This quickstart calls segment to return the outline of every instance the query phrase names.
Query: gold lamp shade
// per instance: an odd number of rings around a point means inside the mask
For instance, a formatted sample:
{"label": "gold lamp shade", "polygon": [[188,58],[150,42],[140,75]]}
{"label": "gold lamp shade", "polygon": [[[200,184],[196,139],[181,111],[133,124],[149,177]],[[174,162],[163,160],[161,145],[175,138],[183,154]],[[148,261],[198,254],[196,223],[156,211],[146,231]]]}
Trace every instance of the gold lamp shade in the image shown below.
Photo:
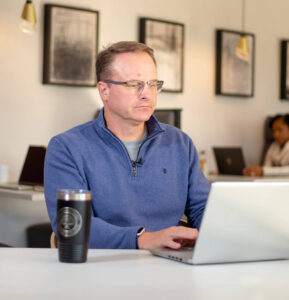
{"label": "gold lamp shade", "polygon": [[246,39],[245,35],[241,35],[238,41],[238,42],[235,53],[238,58],[242,60],[247,61],[249,60],[249,55],[247,39]]}
{"label": "gold lamp shade", "polygon": [[33,1],[27,0],[24,6],[21,17],[20,28],[23,32],[30,34],[34,34],[36,31],[36,18],[34,6],[32,2]]}

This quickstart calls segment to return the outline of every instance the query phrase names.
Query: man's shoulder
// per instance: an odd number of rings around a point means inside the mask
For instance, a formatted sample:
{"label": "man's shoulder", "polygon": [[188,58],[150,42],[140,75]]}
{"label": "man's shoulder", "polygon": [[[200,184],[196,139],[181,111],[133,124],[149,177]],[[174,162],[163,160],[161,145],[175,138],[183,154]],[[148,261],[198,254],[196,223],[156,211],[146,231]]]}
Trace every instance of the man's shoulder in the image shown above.
{"label": "man's shoulder", "polygon": [[94,132],[95,120],[94,120],[76,126],[72,128],[53,137],[53,140],[71,141],[74,140],[81,139],[90,135]]}
{"label": "man's shoulder", "polygon": [[96,121],[94,120],[90,121],[89,121],[76,126],[70,129],[63,133],[64,134],[83,134],[84,132],[92,130]]}
{"label": "man's shoulder", "polygon": [[190,141],[191,141],[191,138],[185,132],[178,128],[172,125],[163,123],[159,123],[162,129],[163,129],[167,136],[169,136],[171,138],[179,138],[184,139]]}

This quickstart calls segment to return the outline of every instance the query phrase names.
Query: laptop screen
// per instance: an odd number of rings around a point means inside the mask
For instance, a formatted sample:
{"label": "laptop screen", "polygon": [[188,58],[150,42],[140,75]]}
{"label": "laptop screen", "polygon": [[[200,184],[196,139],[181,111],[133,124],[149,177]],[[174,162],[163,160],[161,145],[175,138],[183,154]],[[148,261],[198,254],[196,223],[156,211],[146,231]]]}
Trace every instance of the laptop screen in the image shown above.
{"label": "laptop screen", "polygon": [[34,185],[43,185],[44,160],[45,158],[46,148],[43,146],[29,146],[29,147],[24,163],[21,174],[19,180],[19,184]]}
{"label": "laptop screen", "polygon": [[218,170],[220,174],[235,175],[243,175],[243,168],[245,168],[245,163],[243,155],[242,148],[240,147],[213,147],[214,152],[217,164]]}

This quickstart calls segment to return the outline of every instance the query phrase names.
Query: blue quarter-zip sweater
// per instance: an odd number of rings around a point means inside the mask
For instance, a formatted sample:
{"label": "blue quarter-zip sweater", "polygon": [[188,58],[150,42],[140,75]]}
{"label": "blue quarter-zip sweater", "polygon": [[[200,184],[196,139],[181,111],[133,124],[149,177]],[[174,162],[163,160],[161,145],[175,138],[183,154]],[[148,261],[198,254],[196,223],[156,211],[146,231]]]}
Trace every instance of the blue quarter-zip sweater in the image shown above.
{"label": "blue quarter-zip sweater", "polygon": [[140,227],[145,227],[147,231],[155,231],[177,225],[183,214],[187,215],[190,225],[199,229],[210,187],[200,168],[197,152],[190,138],[184,133],[175,127],[158,122],[153,115],[147,123],[148,137],[140,147],[136,163],[131,162],[127,151],[124,145],[110,130],[106,128],[102,110],[99,117],[95,120],[76,127],[51,139],[46,152],[44,179],[46,204],[54,232],[57,232],[57,190],[62,189],[89,189],[92,193],[92,213],[90,239],[90,248],[136,248],[136,234]]}

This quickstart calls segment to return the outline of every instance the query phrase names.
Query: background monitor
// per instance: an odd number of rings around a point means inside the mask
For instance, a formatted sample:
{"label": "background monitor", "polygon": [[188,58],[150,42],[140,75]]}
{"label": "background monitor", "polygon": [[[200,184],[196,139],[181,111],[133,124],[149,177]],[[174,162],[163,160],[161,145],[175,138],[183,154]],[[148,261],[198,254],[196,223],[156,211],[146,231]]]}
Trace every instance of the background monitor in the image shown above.
{"label": "background monitor", "polygon": [[44,162],[45,158],[46,151],[46,147],[42,146],[29,146],[29,148],[26,157],[19,180],[19,184],[30,185],[43,185]]}

